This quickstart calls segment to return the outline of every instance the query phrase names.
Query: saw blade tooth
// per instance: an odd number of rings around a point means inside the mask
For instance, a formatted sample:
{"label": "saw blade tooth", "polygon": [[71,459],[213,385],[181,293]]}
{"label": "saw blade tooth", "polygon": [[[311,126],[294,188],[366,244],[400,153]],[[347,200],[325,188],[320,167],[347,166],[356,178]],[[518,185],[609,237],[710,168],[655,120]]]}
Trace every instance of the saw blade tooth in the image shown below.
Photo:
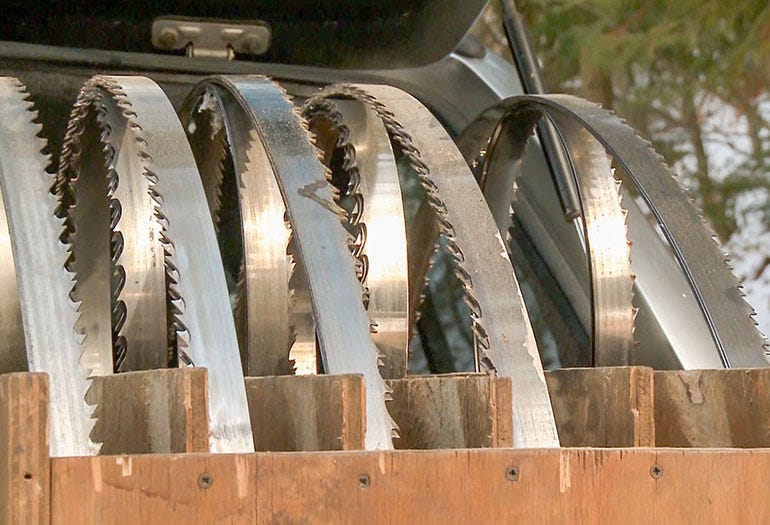
{"label": "saw blade tooth", "polygon": [[296,240],[289,222],[285,222],[289,232],[286,248],[286,254],[289,264],[289,279],[288,283],[289,299],[289,315],[288,356],[293,374],[301,373],[306,374],[317,371],[319,367],[316,358],[317,353],[315,327],[309,295],[307,280],[301,264],[297,264],[296,245]]}
{"label": "saw blade tooth", "polygon": [[[152,161],[146,151],[147,143],[143,136],[141,127],[135,120],[136,114],[121,86],[112,78],[97,76],[86,83],[84,90],[91,95],[84,98],[95,108],[100,135],[106,180],[106,194],[110,211],[110,252],[114,267],[112,274],[112,309],[121,308],[128,303],[127,296],[146,306],[128,307],[124,323],[112,327],[113,346],[117,345],[116,352],[129,369],[162,366],[166,361],[165,355],[154,350],[148,352],[148,347],[159,346],[156,341],[150,344],[147,338],[158,338],[164,330],[165,320],[162,294],[149,293],[150,288],[163,289],[162,276],[155,272],[145,273],[141,282],[143,292],[137,295],[133,283],[130,289],[126,286],[124,259],[136,271],[145,271],[140,266],[144,256],[142,250],[146,243],[126,242],[126,237],[132,238],[148,230],[151,239],[158,237],[157,233],[161,226],[158,211],[157,192],[152,190],[156,179],[148,168]],[[154,255],[154,268],[160,268],[161,248],[150,244],[149,249]],[[131,215],[123,214],[120,199],[131,199]],[[135,332],[132,327],[138,323],[143,325],[142,332]],[[121,318],[120,312],[113,311],[113,319]],[[140,176],[134,177],[130,169],[136,169]],[[144,312],[144,318],[136,317]]]}
{"label": "saw blade tooth", "polygon": [[239,267],[236,280],[235,293],[232,302],[232,309],[241,356],[242,364],[244,371],[248,370],[247,357],[246,353],[247,345],[248,330],[246,314],[246,289],[245,270],[243,260]]}
{"label": "saw blade tooth", "polygon": [[[87,327],[91,321],[83,316],[85,306],[82,299],[75,269],[76,259],[75,249],[79,237],[74,212],[79,200],[77,183],[81,177],[83,162],[83,137],[86,132],[86,119],[96,98],[95,94],[88,92],[83,87],[71,113],[63,145],[58,178],[54,191],[58,191],[58,198],[61,205],[59,211],[63,216],[63,224],[61,238],[68,252],[66,267],[73,275],[72,287],[69,293],[71,300],[77,305],[78,317],[73,328],[81,336],[84,343],[88,342]],[[107,367],[105,358],[99,357],[99,353],[95,354],[84,345],[79,361],[86,369],[89,376],[96,374],[112,373],[112,363]]]}
{"label": "saw blade tooth", "polygon": [[637,338],[638,318],[640,307],[635,289],[637,277],[633,270],[633,261],[632,254],[633,242],[630,237],[629,232],[629,213],[625,198],[631,199],[630,195],[626,197],[622,192],[623,184],[622,175],[619,170],[615,167],[613,158],[607,153],[608,159],[612,166],[612,175],[616,182],[617,188],[618,201],[623,214],[624,228],[626,240],[627,257],[629,264],[630,277],[632,282],[631,289],[631,300],[632,318],[630,362],[639,362],[636,358],[636,350],[640,343]]}
{"label": "saw blade tooth", "polygon": [[[120,85],[110,78],[105,83],[106,88],[114,98],[123,115],[131,132],[142,175],[141,179],[146,181],[143,190],[151,199],[152,215],[156,220],[155,226],[150,229],[159,236],[163,255],[163,266],[165,270],[165,292],[167,304],[166,310],[168,317],[165,321],[167,333],[167,347],[172,349],[179,344],[185,345],[186,338],[179,335],[188,331],[182,319],[185,310],[185,306],[180,294],[176,287],[179,280],[177,269],[173,263],[174,245],[167,233],[167,219],[163,210],[163,197],[157,189],[158,178],[153,167],[153,160],[148,151],[148,145],[143,128],[137,120],[137,115],[128,97]],[[116,338],[125,337],[120,329],[116,333]]]}
{"label": "saw blade tooth", "polygon": [[195,115],[191,116],[185,130],[191,141],[202,140],[209,142],[209,147],[202,149],[197,147],[193,150],[201,175],[207,199],[217,234],[220,235],[219,228],[221,220],[221,210],[223,191],[224,175],[228,163],[232,161],[229,157],[229,146],[220,108],[213,94],[209,93],[204,95],[205,100],[198,109]]}
{"label": "saw blade tooth", "polygon": [[213,216],[215,221],[215,226],[218,228],[221,221],[221,216],[220,212],[222,204],[222,189],[224,174],[226,168],[227,158],[227,152],[228,148],[226,134],[222,128],[217,134],[214,140],[218,145],[216,155],[218,160],[215,172],[214,189],[211,207]]}
{"label": "saw blade tooth", "polygon": [[618,172],[613,165],[613,158],[602,146],[597,143],[598,147],[604,150],[604,157],[606,165],[610,168],[609,174],[615,184],[614,205],[620,210],[620,222],[622,222],[622,234],[616,248],[613,252],[616,256],[616,264],[624,269],[624,277],[627,277],[627,285],[624,295],[627,300],[627,308],[631,312],[625,316],[625,329],[628,335],[625,339],[627,347],[626,354],[626,362],[630,364],[634,361],[635,333],[638,308],[635,304],[634,286],[636,277],[632,270],[632,242],[629,237],[628,210],[624,204],[622,189],[622,180]]}

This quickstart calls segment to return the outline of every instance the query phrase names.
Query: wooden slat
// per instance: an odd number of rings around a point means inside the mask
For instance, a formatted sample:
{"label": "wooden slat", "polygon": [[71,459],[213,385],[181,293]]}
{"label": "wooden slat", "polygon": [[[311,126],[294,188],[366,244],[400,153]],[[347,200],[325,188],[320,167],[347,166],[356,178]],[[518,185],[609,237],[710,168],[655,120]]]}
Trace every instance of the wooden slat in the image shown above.
{"label": "wooden slat", "polygon": [[57,474],[52,486],[52,524],[114,523],[163,524],[255,523],[256,517],[256,455],[215,455],[190,454],[171,456],[157,455],[107,456],[72,458],[52,464]]}
{"label": "wooden slat", "polygon": [[770,369],[731,369],[727,370],[682,371],[655,371],[655,416],[657,428],[657,445],[677,447],[770,447]]}
{"label": "wooden slat", "polygon": [[393,400],[388,407],[399,428],[400,438],[395,440],[395,448],[404,449],[471,448],[513,446],[512,413],[512,392],[510,378],[498,378],[485,374],[448,374],[429,376],[417,376],[387,381],[393,390]]}
{"label": "wooden slat", "polygon": [[365,428],[365,390],[363,377],[359,375],[318,375],[314,376],[287,376],[249,377],[245,379],[251,420],[256,450],[262,451],[362,450],[364,446]]}
{"label": "wooden slat", "polygon": [[15,373],[0,376],[0,524],[15,523],[33,523],[44,524],[49,522],[50,471],[49,450],[49,395],[47,375],[38,373]]}
{"label": "wooden slat", "polygon": [[179,368],[126,373],[95,378],[87,394],[87,400],[95,406],[94,415],[96,419],[91,435],[93,442],[102,443],[101,454],[173,453],[180,452],[209,452],[209,438],[207,387],[207,373],[205,369]]}
{"label": "wooden slat", "polygon": [[605,368],[587,368],[565,369],[545,372],[561,445],[567,447],[618,447],[655,446],[655,436],[653,370],[645,367],[609,367]]}
{"label": "wooden slat", "polygon": [[[174,523],[523,523],[770,523],[767,488],[770,483],[770,450],[734,450],[612,449],[533,450],[489,449],[426,451],[293,453],[261,453],[250,455],[212,455],[63,458],[52,459],[52,514],[54,523],[107,523],[111,522]],[[211,485],[204,489],[198,484],[202,473],[210,476]]]}

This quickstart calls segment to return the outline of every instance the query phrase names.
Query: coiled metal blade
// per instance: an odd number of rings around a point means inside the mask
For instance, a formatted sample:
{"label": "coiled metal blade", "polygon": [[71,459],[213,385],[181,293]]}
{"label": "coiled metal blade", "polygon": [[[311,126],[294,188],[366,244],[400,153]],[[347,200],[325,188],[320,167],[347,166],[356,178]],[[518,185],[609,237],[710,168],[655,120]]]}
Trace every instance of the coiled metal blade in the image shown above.
{"label": "coiled metal blade", "polygon": [[[292,233],[295,252],[304,271],[313,308],[324,371],[328,373],[362,373],[366,382],[367,427],[366,448],[391,449],[394,424],[384,405],[389,392],[378,371],[377,352],[371,337],[368,317],[362,302],[362,288],[356,277],[353,260],[348,248],[347,235],[341,223],[343,212],[334,201],[332,187],[327,179],[326,170],[318,159],[319,152],[312,145],[305,123],[283,90],[276,84],[264,78],[255,77],[215,77],[204,82],[194,89],[185,104],[184,115],[200,106],[199,100],[208,93],[214,93],[221,107],[236,169],[245,168],[246,150],[250,144],[255,146],[252,150],[269,167],[280,189]],[[283,224],[275,224],[283,242],[286,230]],[[257,144],[252,140],[255,136],[260,138]]]}
{"label": "coiled metal blade", "polygon": [[77,329],[84,337],[83,364],[95,375],[111,374],[116,371],[167,367],[166,290],[163,247],[159,241],[162,227],[154,213],[157,204],[152,195],[154,182],[145,143],[126,96],[119,84],[105,77],[95,77],[84,85],[72,110],[63,147],[57,184],[60,207],[59,213],[68,227],[64,233],[71,244],[72,255],[68,268],[77,275],[72,296],[80,305]]}
{"label": "coiled metal blade", "polygon": [[[576,178],[588,256],[591,294],[593,361],[597,366],[628,365],[633,347],[633,327],[634,311],[632,305],[633,279],[630,266],[630,254],[624,210],[621,205],[619,182],[614,179],[610,160],[603,148],[590,134],[568,119],[554,119],[568,150]],[[500,190],[503,186],[497,179],[505,181],[512,168],[520,164],[528,141],[534,130],[535,125],[541,117],[540,112],[523,110],[501,119],[491,135],[481,167],[482,180],[487,184]]]}
{"label": "coiled metal blade", "polygon": [[[340,198],[347,215],[346,225],[354,238],[352,249],[359,263],[359,274],[366,291],[365,301],[372,325],[372,337],[380,352],[383,363],[380,371],[385,378],[404,377],[407,367],[409,333],[407,244],[403,200],[396,161],[385,126],[374,111],[357,101],[345,100],[314,99],[313,103],[305,105],[303,113],[316,137],[316,143],[325,152],[326,164],[333,170],[333,178],[343,185]],[[338,154],[342,156],[339,167],[332,167],[332,159]]]}
{"label": "coiled metal blade", "polygon": [[[80,366],[81,346],[74,329],[77,318],[76,304],[69,298],[74,276],[64,268],[68,255],[67,248],[59,239],[63,222],[54,215],[56,202],[50,191],[54,179],[48,172],[49,158],[42,153],[46,142],[39,137],[41,126],[35,122],[36,115],[22,85],[17,79],[4,77],[0,81],[0,183],[7,223],[4,262],[9,262],[8,249],[12,249],[13,266],[3,266],[4,286],[11,289],[3,295],[2,324],[4,330],[14,323],[20,309],[26,355],[21,355],[28,371],[49,373],[51,429],[50,450],[52,456],[88,455],[98,450],[88,441],[92,423],[84,399],[88,385],[88,371]],[[15,265],[16,287],[8,281]],[[4,337],[19,329],[4,331]],[[19,348],[17,338],[13,347],[17,352]]]}
{"label": "coiled metal blade", "polygon": [[[112,373],[112,348],[120,370],[179,364],[207,367],[209,379],[210,446],[213,452],[240,452],[253,450],[248,409],[228,296],[211,217],[192,153],[176,114],[162,90],[148,78],[96,76],[85,85],[74,108],[62,154],[62,164],[55,188],[67,225],[63,233],[73,238],[71,264],[77,274],[74,292],[93,315],[80,324],[87,342],[93,333],[99,335],[99,345],[90,345],[84,359],[101,365],[100,373]],[[100,273],[91,269],[102,264]]]}
{"label": "coiled metal blade", "polygon": [[[768,366],[763,353],[765,341],[753,318],[753,312],[744,299],[736,278],[732,274],[710,228],[663,161],[646,140],[639,138],[631,127],[610,112],[576,97],[565,95],[543,95],[510,98],[485,111],[464,133],[461,139],[467,158],[473,158],[488,146],[478,139],[504,118],[514,118],[514,114],[527,120],[532,112],[548,115],[561,126],[573,129],[578,126],[589,132],[607,151],[618,165],[624,170],[657,221],[689,286],[690,291],[702,314],[702,320],[711,334],[714,345],[687,351],[690,355],[682,361],[685,366],[713,366],[714,362],[712,352],[716,351],[723,367]],[[670,286],[663,281],[656,286]]]}
{"label": "coiled metal blade", "polygon": [[465,289],[465,301],[469,308],[480,361],[483,368],[513,379],[514,396],[514,442],[516,447],[558,447],[558,438],[542,368],[526,310],[506,249],[479,188],[462,156],[443,127],[427,109],[405,92],[388,86],[354,86],[338,85],[323,89],[320,97],[353,98],[364,103],[378,114],[388,130],[395,148],[407,157],[417,173],[427,194],[427,201],[434,213],[455,265],[455,273]]}
{"label": "coiled metal blade", "polygon": [[226,117],[222,113],[221,102],[214,91],[204,91],[195,101],[194,107],[187,107],[180,113],[201,172],[212,213],[216,217],[218,213],[219,199],[217,195],[222,193],[224,162],[232,163],[234,179],[226,182],[235,185],[240,218],[238,231],[219,231],[221,235],[234,236],[242,245],[242,262],[238,277],[235,308],[244,372],[252,376],[292,374],[294,368],[287,357],[292,343],[290,278],[293,271],[293,261],[287,252],[291,231],[284,222],[285,206],[267,156],[255,130],[250,134],[245,144],[234,147],[225,125]]}

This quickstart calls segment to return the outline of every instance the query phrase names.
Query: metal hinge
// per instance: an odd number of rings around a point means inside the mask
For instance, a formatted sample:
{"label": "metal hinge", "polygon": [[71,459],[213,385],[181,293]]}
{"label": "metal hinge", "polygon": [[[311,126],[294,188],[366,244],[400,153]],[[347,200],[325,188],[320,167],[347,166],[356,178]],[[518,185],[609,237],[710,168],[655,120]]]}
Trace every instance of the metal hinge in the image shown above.
{"label": "metal hinge", "polygon": [[271,34],[270,28],[267,23],[260,21],[239,21],[203,19],[180,17],[159,17],[154,20],[152,26],[152,45],[157,49],[170,51],[175,50],[185,50],[187,56],[194,58],[217,58],[231,60],[238,54],[258,55],[263,54],[269,49]]}

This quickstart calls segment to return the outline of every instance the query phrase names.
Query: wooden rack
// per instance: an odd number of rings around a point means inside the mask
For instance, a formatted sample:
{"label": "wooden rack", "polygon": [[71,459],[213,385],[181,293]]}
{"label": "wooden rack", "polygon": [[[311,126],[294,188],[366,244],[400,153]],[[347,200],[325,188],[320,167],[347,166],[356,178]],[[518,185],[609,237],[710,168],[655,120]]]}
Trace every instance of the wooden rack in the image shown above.
{"label": "wooden rack", "polygon": [[207,376],[202,369],[159,370],[99,378],[89,392],[89,402],[97,406],[93,437],[104,443],[101,457],[50,458],[48,450],[48,379],[44,374],[24,373],[0,375],[0,523],[304,523],[308,522],[503,523],[770,523],[770,448],[770,413],[770,369],[660,372],[641,367],[560,370],[546,374],[563,448],[550,450],[512,450],[510,382],[478,374],[411,377],[390,382],[395,395],[390,407],[402,435],[393,452],[362,452],[365,423],[364,383],[359,375],[246,378],[257,454],[209,455],[208,451]]}

